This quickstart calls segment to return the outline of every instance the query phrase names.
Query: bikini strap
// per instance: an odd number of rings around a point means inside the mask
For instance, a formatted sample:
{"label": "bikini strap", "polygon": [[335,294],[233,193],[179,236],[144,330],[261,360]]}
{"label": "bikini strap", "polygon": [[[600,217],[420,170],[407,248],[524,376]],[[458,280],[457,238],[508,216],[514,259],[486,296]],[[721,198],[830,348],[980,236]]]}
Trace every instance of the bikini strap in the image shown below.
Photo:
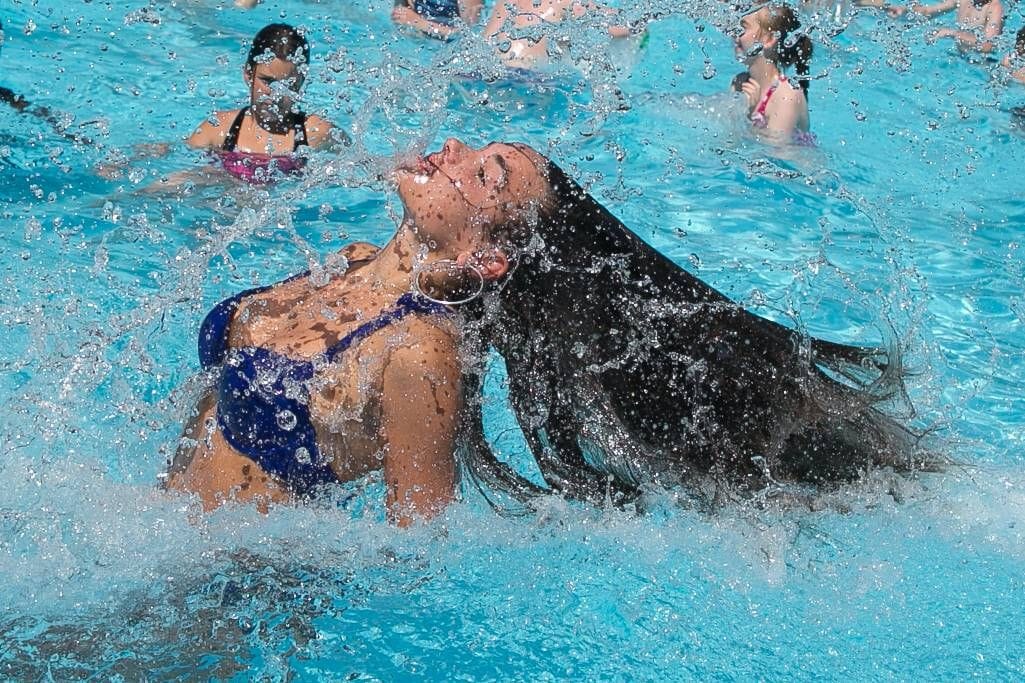
{"label": "bikini strap", "polygon": [[259,286],[242,291],[218,303],[207,315],[202,322],[198,339],[198,353],[201,367],[205,369],[221,365],[226,355],[228,348],[228,339],[231,323],[242,300],[247,297],[265,292],[278,285],[285,284],[309,275],[309,271],[304,271],[272,285]]}
{"label": "bikini strap", "polygon": [[298,150],[299,146],[303,145],[308,146],[308,139],[306,127],[307,120],[307,116],[304,112],[300,112],[296,116],[297,119],[294,126],[294,134],[293,151]]}
{"label": "bikini strap", "polygon": [[232,320],[239,305],[243,298],[267,291],[271,285],[248,289],[238,293],[218,303],[207,315],[202,322],[198,339],[198,354],[201,366],[205,369],[222,365],[228,349],[228,336]]}
{"label": "bikini strap", "polygon": [[328,362],[333,362],[335,358],[356,343],[362,340],[379,330],[403,318],[412,313],[422,313],[437,314],[451,312],[446,306],[433,302],[412,293],[407,292],[400,297],[392,309],[384,311],[374,318],[366,322],[348,334],[326,350],[324,356]]}
{"label": "bikini strap", "polygon": [[764,117],[766,106],[780,83],[780,79],[778,77],[766,91],[762,97],[756,109],[756,114],[760,115]]}
{"label": "bikini strap", "polygon": [[234,151],[237,146],[241,129],[245,116],[249,109],[248,105],[239,110],[231,125],[222,145],[221,149],[225,151]]}

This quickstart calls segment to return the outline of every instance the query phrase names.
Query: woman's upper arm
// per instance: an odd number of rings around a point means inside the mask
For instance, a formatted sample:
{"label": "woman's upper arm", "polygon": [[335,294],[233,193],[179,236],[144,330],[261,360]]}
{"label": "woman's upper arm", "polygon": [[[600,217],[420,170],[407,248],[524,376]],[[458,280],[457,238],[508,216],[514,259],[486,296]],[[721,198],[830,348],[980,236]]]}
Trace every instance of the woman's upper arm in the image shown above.
{"label": "woman's upper arm", "polygon": [[413,322],[416,340],[398,347],[391,352],[384,369],[382,385],[382,436],[385,442],[384,478],[386,483],[389,515],[394,523],[404,527],[418,517],[430,517],[441,511],[453,498],[456,484],[455,445],[461,410],[461,368],[454,340],[442,331],[418,320]]}
{"label": "woman's upper arm", "polygon": [[483,4],[482,0],[463,0],[460,4],[461,16],[464,22],[469,25],[473,25],[477,23],[483,8]]}

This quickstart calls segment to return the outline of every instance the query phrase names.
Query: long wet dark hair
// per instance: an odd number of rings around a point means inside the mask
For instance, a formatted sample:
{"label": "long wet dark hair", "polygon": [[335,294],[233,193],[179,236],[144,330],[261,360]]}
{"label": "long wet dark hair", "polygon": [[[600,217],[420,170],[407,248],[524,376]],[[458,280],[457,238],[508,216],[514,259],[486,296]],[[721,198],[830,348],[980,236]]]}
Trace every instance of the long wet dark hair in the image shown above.
{"label": "long wet dark hair", "polygon": [[713,482],[738,492],[761,490],[773,482],[827,483],[852,479],[870,467],[889,465],[904,471],[919,466],[925,455],[918,447],[919,437],[882,409],[904,398],[902,367],[896,353],[814,339],[747,311],[649,246],[551,162],[544,171],[551,187],[550,201],[531,218],[530,244],[524,247],[519,265],[500,292],[479,305],[479,352],[490,346],[503,357],[508,368],[510,403],[548,489],[531,483],[500,462],[484,437],[480,373],[472,370],[464,379],[464,471],[484,491],[506,490],[522,501],[547,490],[591,501],[628,500],[645,486]]}

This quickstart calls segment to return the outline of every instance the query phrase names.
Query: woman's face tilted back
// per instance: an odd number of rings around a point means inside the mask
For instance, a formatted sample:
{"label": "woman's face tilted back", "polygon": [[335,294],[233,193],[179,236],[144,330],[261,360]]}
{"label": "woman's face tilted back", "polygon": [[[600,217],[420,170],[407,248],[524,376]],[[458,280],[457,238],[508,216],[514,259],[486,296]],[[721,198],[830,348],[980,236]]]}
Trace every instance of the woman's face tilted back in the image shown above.
{"label": "woman's face tilted back", "polygon": [[431,248],[451,257],[480,250],[492,245],[495,230],[522,219],[523,212],[545,201],[550,193],[549,184],[538,169],[541,157],[531,150],[503,143],[492,143],[480,148],[472,148],[455,139],[448,139],[440,151],[429,155],[406,167],[397,169],[398,192],[405,209],[406,220],[412,223],[419,238]]}

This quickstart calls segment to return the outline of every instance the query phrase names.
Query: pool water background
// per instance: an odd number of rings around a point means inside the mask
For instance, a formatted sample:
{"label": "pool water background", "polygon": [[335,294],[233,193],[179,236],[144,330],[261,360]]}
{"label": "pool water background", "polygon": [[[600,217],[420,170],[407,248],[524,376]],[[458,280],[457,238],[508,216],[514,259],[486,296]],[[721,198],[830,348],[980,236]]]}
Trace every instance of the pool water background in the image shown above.
{"label": "pool water background", "polygon": [[[1019,678],[1025,674],[1022,621],[1025,479],[1022,445],[1023,207],[1017,187],[1023,140],[1008,111],[1025,93],[961,58],[947,44],[926,45],[918,25],[892,25],[867,12],[816,52],[811,102],[818,149],[777,149],[749,138],[725,89],[735,70],[729,39],[678,14],[652,25],[649,45],[637,54],[592,55],[588,75],[508,88],[451,74],[493,68],[470,41],[441,45],[396,35],[385,5],[289,1],[242,12],[214,3],[9,3],[4,10],[3,85],[62,112],[75,112],[68,129],[97,140],[102,147],[75,146],[32,118],[0,110],[4,289],[0,491],[0,673],[15,678],[235,676],[257,669],[268,678],[477,679]],[[365,515],[323,507],[278,510],[268,517],[237,508],[198,518],[188,501],[159,494],[154,485],[178,431],[196,371],[194,336],[205,309],[227,294],[316,264],[352,238],[380,242],[390,234],[399,208],[374,177],[388,156],[421,145],[436,146],[449,134],[477,141],[520,138],[548,152],[641,235],[711,284],[760,312],[834,340],[895,342],[907,351],[918,425],[935,427],[960,466],[909,480],[879,472],[830,496],[822,510],[737,507],[710,514],[673,504],[672,493],[651,494],[641,515],[548,501],[539,515],[504,520],[471,493],[437,524],[404,533],[382,523],[371,483]],[[144,192],[156,178],[204,163],[179,148],[163,159],[137,161],[116,181],[103,180],[92,167],[137,143],[176,141],[213,110],[241,103],[244,44],[260,26],[278,18],[309,27],[314,53],[308,103],[351,132],[357,144],[338,155],[317,156],[308,180],[256,192],[221,182],[173,192]],[[494,421],[502,426],[501,390],[493,389]],[[1008,18],[1008,41],[1022,21]],[[631,108],[620,112],[617,85]],[[710,17],[713,4],[689,9]]]}

